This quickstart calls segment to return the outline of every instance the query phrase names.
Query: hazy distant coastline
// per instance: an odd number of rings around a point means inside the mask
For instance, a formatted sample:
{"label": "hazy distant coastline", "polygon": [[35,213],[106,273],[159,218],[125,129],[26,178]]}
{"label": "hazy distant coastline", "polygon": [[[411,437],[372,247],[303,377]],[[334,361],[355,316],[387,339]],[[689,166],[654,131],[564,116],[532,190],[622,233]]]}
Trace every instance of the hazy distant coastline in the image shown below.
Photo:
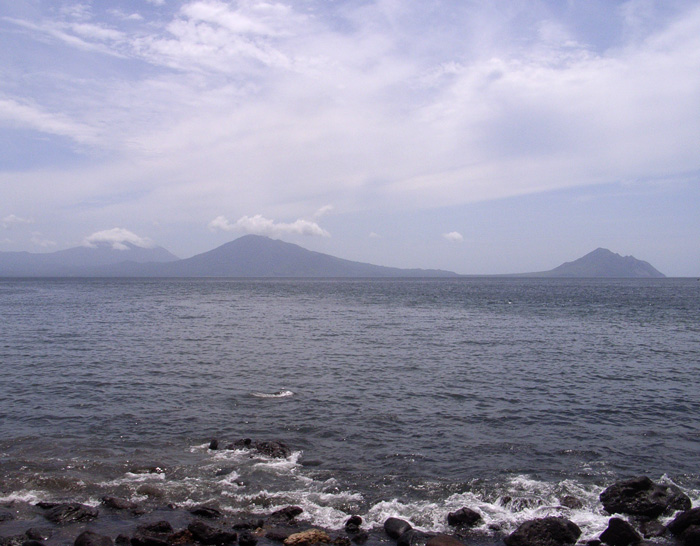
{"label": "hazy distant coastline", "polygon": [[[208,251],[183,260],[161,247],[146,248],[125,242],[119,250],[106,243],[89,247],[82,246],[50,253],[36,254],[25,252],[0,252],[0,276],[5,277],[221,277],[304,278],[371,278],[408,277],[445,278],[466,276],[455,272],[437,269],[405,269],[352,261],[309,250],[297,245],[257,235],[247,235]],[[574,261],[565,263],[551,270],[508,275],[516,277],[625,278],[664,278],[663,274],[648,263],[629,256],[624,257],[605,249],[600,248]]]}

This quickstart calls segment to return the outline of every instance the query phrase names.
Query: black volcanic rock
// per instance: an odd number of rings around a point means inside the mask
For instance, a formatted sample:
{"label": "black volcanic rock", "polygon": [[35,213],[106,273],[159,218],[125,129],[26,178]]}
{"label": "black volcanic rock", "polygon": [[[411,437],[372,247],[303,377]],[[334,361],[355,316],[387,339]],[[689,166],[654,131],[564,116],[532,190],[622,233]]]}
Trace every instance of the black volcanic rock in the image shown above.
{"label": "black volcanic rock", "polygon": [[565,263],[549,271],[534,274],[530,276],[585,278],[595,277],[616,278],[661,278],[666,277],[647,262],[639,260],[631,256],[622,256],[604,248],[599,248],[574,261]]}
{"label": "black volcanic rock", "polygon": [[539,519],[530,520],[523,523],[512,533],[504,538],[504,541],[507,546],[562,546],[568,544],[574,544],[581,534],[580,528],[574,523],[562,517],[547,517]]}
{"label": "black volcanic rock", "polygon": [[655,518],[671,510],[681,510],[690,508],[690,499],[676,488],[666,485],[656,484],[646,476],[643,476],[617,482],[606,489],[600,494],[600,499],[605,510],[612,514],[618,513]]}
{"label": "black volcanic rock", "polygon": [[600,539],[602,542],[611,546],[627,546],[631,544],[635,544],[641,542],[642,537],[638,534],[630,524],[621,518],[611,518],[605,531],[600,535]]}

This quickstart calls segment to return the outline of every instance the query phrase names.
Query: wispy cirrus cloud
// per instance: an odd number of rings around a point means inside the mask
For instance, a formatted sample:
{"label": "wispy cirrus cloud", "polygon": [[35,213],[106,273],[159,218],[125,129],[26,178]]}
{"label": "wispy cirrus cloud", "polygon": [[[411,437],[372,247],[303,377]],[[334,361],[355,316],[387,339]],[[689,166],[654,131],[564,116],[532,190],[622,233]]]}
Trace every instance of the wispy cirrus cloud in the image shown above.
{"label": "wispy cirrus cloud", "polygon": [[11,214],[4,217],[0,223],[4,229],[10,229],[15,226],[25,224],[33,224],[34,220],[30,218],[26,218],[20,217],[14,214]]}

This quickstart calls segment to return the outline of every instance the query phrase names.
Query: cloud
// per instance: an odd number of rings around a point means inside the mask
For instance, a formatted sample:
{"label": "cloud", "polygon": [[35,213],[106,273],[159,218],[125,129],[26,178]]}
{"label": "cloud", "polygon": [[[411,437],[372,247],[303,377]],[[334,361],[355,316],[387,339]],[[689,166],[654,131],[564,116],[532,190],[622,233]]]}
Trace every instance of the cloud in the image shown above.
{"label": "cloud", "polygon": [[269,236],[273,237],[288,234],[297,235],[330,237],[330,233],[320,227],[317,223],[302,219],[299,219],[292,223],[278,223],[271,219],[266,218],[259,214],[251,217],[245,215],[232,224],[223,216],[219,216],[210,222],[207,226],[213,231],[233,231],[238,230],[253,234]]}
{"label": "cloud", "polygon": [[30,242],[35,245],[44,248],[48,248],[56,246],[57,243],[51,240],[49,240],[43,237],[42,233],[38,232],[34,232],[31,237]]}
{"label": "cloud", "polygon": [[313,216],[315,218],[319,218],[331,212],[334,208],[334,206],[330,204],[323,206],[316,211]]}
{"label": "cloud", "polygon": [[34,129],[46,133],[69,137],[79,142],[94,142],[95,132],[90,126],[73,121],[63,114],[46,112],[41,107],[26,103],[21,103],[12,99],[3,99],[0,95],[0,123],[5,122],[17,127]]}
{"label": "cloud", "polygon": [[374,232],[370,232],[368,236],[371,239],[378,239],[382,237],[378,234]]}
{"label": "cloud", "polygon": [[34,223],[34,219],[26,218],[19,217],[14,214],[9,215],[4,217],[1,222],[3,228],[7,229],[11,229],[13,226],[17,225],[26,224],[30,224]]}
{"label": "cloud", "polygon": [[451,242],[458,243],[462,243],[464,240],[463,236],[458,232],[454,231],[453,232],[445,233],[441,236],[445,239]]}
{"label": "cloud", "polygon": [[129,243],[135,246],[143,248],[152,248],[156,245],[149,238],[143,238],[124,228],[112,228],[114,229],[100,231],[92,234],[84,239],[83,246],[95,247],[101,244],[110,244],[114,250],[127,250],[130,248],[124,243]]}

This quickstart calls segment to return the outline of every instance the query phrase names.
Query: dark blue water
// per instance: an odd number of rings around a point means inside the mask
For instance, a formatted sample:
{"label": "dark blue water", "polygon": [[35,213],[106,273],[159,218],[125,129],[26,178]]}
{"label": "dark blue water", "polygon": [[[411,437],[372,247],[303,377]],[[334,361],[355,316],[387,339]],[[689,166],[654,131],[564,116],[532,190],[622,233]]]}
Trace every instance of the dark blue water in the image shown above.
{"label": "dark blue water", "polygon": [[[700,486],[700,283],[693,279],[631,280],[502,279],[344,281],[340,280],[0,280],[0,362],[0,467],[2,498],[32,500],[82,495],[87,502],[109,491],[141,500],[157,489],[162,497],[179,503],[213,501],[231,510],[268,509],[289,502],[301,503],[315,522],[337,527],[353,510],[378,523],[388,514],[407,517],[420,527],[439,530],[445,508],[470,503],[499,525],[513,525],[534,512],[561,513],[560,498],[571,493],[584,501],[585,509],[570,515],[592,533],[602,522],[596,493],[617,478],[643,474],[677,483],[696,496]],[[210,452],[205,446],[212,437],[232,440],[245,437],[283,440],[296,451],[291,459],[276,463],[237,452]],[[134,468],[156,466],[164,470],[143,474]]]}

